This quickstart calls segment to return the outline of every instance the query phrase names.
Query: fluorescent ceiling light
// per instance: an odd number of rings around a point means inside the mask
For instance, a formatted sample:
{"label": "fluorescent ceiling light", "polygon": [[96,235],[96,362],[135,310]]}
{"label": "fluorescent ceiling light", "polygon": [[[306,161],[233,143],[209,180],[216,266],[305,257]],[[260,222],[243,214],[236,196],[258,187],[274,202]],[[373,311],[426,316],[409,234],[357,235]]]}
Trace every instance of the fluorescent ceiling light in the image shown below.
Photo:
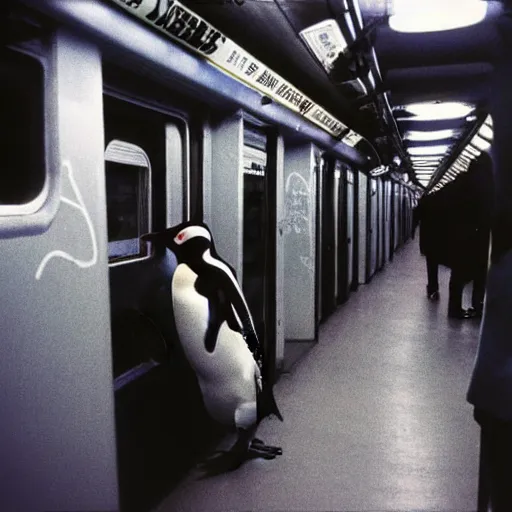
{"label": "fluorescent ceiling light", "polygon": [[334,63],[340,53],[344,51],[347,47],[347,43],[341,32],[340,27],[334,19],[327,19],[301,31],[300,35],[327,72],[331,71]]}
{"label": "fluorescent ceiling light", "polygon": [[435,146],[412,147],[408,148],[408,152],[412,155],[437,155],[442,154],[446,152],[450,146],[448,145],[439,145]]}
{"label": "fluorescent ceiling light", "polygon": [[487,2],[476,0],[393,0],[393,9],[394,13],[389,20],[389,25],[393,30],[403,32],[426,32],[450,30],[476,24],[484,19],[487,11]]}
{"label": "fluorescent ceiling light", "polygon": [[481,138],[477,135],[472,139],[471,144],[473,145],[478,149],[482,151],[486,151],[491,147],[491,143]]}
{"label": "fluorescent ceiling light", "polygon": [[375,90],[376,84],[376,83],[372,72],[370,71],[368,74],[368,79],[373,89],[374,88]]}
{"label": "fluorescent ceiling light", "polygon": [[468,153],[469,153],[475,157],[480,156],[478,155],[482,152],[479,150],[470,144],[472,143],[469,143],[465,148],[465,152],[467,149]]}
{"label": "fluorescent ceiling light", "polygon": [[344,18],[351,36],[355,41],[356,38],[356,32],[352,18],[352,17],[349,10],[347,6],[347,8]]}
{"label": "fluorescent ceiling light", "polygon": [[482,125],[477,134],[485,138],[492,141],[493,139],[493,129],[485,125]]}
{"label": "fluorescent ceiling light", "polygon": [[427,102],[425,103],[417,103],[405,105],[403,109],[417,117],[409,119],[414,121],[419,120],[437,120],[456,119],[464,117],[474,110],[474,106],[465,103],[453,102]]}
{"label": "fluorescent ceiling light", "polygon": [[429,141],[446,139],[452,137],[459,132],[458,130],[450,129],[444,129],[446,130],[428,131],[417,131],[413,130],[407,131],[404,135],[404,140],[417,141]]}
{"label": "fluorescent ceiling light", "polygon": [[373,177],[382,176],[380,175],[386,174],[389,170],[389,166],[386,166],[382,165],[375,168],[370,171],[370,175]]}
{"label": "fluorescent ceiling light", "polygon": [[425,155],[421,156],[411,156],[410,158],[413,163],[422,163],[420,162],[426,163],[430,163],[439,162],[442,160],[442,156],[434,156]]}

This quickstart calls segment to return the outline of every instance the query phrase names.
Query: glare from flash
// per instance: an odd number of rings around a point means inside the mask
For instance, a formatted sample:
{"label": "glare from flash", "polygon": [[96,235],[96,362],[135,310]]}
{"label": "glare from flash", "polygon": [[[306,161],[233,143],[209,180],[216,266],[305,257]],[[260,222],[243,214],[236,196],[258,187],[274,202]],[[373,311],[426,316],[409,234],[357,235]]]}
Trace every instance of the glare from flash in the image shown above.
{"label": "glare from flash", "polygon": [[455,102],[427,102],[425,103],[417,103],[405,105],[405,110],[417,117],[410,120],[437,120],[456,119],[464,117],[474,110],[473,106],[465,103]]}
{"label": "glare from flash", "polygon": [[401,32],[429,32],[450,30],[473,25],[482,21],[485,17],[487,10],[487,2],[478,0],[393,0],[393,14],[389,20],[389,25],[393,30]]}
{"label": "glare from flash", "polygon": [[413,131],[415,130],[407,131],[404,135],[404,139],[412,141],[430,141],[446,139],[451,138],[459,132],[457,130],[449,129],[443,129],[445,130],[427,131]]}

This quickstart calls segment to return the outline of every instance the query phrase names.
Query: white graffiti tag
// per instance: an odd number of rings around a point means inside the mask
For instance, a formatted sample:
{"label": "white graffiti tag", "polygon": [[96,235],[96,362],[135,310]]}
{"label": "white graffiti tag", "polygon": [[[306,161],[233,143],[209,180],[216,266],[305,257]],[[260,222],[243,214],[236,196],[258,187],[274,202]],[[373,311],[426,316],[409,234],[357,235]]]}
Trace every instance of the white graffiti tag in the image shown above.
{"label": "white graffiti tag", "polygon": [[306,236],[308,240],[309,255],[300,255],[300,259],[302,263],[308,270],[311,275],[314,271],[314,265],[313,224],[311,218],[312,213],[311,209],[314,204],[314,189],[306,179],[300,174],[296,172],[292,172],[287,178],[285,186],[285,217],[282,222],[281,226],[285,234],[290,234],[293,232],[298,235]]}
{"label": "white graffiti tag", "polygon": [[61,195],[61,201],[77,209],[83,216],[87,224],[91,239],[92,245],[92,257],[88,260],[81,260],[74,257],[65,251],[59,250],[54,250],[48,253],[41,261],[35,275],[36,280],[40,279],[46,266],[52,258],[62,258],[73,263],[81,268],[88,268],[93,266],[97,263],[98,257],[98,250],[95,232],[90,216],[86,208],[80,191],[74,178],[70,161],[63,161],[62,166],[63,176],[67,174],[70,184],[75,196],[76,201],[67,198]]}

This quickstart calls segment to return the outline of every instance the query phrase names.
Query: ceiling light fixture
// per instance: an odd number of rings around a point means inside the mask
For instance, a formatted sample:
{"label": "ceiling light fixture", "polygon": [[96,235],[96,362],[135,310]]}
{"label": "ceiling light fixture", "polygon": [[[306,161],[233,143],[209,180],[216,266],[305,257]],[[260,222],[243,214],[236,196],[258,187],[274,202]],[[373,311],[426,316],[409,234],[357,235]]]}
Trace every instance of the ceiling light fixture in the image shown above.
{"label": "ceiling light fixture", "polygon": [[476,24],[483,20],[487,12],[487,2],[478,0],[431,0],[427,3],[423,0],[393,0],[393,14],[389,20],[389,25],[393,30],[403,32],[429,32],[450,30]]}
{"label": "ceiling light fixture", "polygon": [[438,120],[457,119],[465,117],[474,110],[474,106],[465,103],[457,102],[428,102],[424,103],[415,103],[403,106],[406,111],[416,116],[410,120],[416,121],[427,120]]}
{"label": "ceiling light fixture", "polygon": [[442,156],[433,156],[425,155],[421,156],[419,155],[417,156],[411,156],[410,158],[413,163],[413,164],[418,163],[430,163],[439,162],[442,160]]}
{"label": "ceiling light fixture", "polygon": [[370,171],[370,176],[375,177],[383,175],[389,172],[390,169],[389,166],[382,165],[380,166],[375,168]]}
{"label": "ceiling light fixture", "polygon": [[404,135],[404,140],[415,141],[430,141],[446,139],[450,138],[458,134],[458,130],[450,129],[444,129],[446,130],[428,131],[417,131],[413,130],[407,131]]}
{"label": "ceiling light fixture", "polygon": [[480,128],[478,132],[478,135],[482,137],[491,141],[493,140],[493,129],[484,124]]}
{"label": "ceiling light fixture", "polygon": [[444,154],[450,146],[446,144],[446,145],[427,146],[419,147],[412,147],[408,148],[408,152],[412,155],[420,155],[431,156]]}
{"label": "ceiling light fixture", "polygon": [[471,141],[471,144],[481,151],[486,151],[491,147],[491,143],[485,139],[482,138],[477,135],[479,134],[475,135]]}

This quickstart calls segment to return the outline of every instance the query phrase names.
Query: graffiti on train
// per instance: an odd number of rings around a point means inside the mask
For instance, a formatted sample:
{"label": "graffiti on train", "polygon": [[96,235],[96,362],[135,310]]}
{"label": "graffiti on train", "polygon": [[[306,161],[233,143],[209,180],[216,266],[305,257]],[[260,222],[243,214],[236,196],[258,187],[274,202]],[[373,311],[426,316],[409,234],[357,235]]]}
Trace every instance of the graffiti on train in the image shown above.
{"label": "graffiti on train", "polygon": [[[299,257],[303,265],[307,268],[312,276],[314,272],[313,219],[312,219],[314,200],[312,196],[313,191],[307,179],[297,172],[292,172],[287,178],[285,186],[285,218],[280,222],[280,227],[285,235],[295,234],[301,236],[302,240]],[[308,254],[304,253],[305,248]]]}
{"label": "graffiti on train", "polygon": [[353,147],[362,138],[299,90],[218,30],[187,7],[176,0],[111,0],[127,9],[138,18],[200,54],[225,72],[303,116],[335,137],[343,137],[343,142]]}
{"label": "graffiti on train", "polygon": [[88,268],[94,266],[98,260],[98,250],[96,236],[92,222],[82,197],[82,195],[73,175],[73,170],[70,161],[64,161],[62,164],[62,176],[67,176],[75,197],[75,201],[62,195],[60,199],[62,203],[67,204],[80,212],[86,222],[90,236],[92,247],[92,254],[91,258],[87,260],[79,259],[62,250],[54,250],[45,255],[39,265],[35,275],[35,280],[40,280],[44,270],[49,262],[54,258],[60,258],[68,261],[74,264],[80,268]]}

